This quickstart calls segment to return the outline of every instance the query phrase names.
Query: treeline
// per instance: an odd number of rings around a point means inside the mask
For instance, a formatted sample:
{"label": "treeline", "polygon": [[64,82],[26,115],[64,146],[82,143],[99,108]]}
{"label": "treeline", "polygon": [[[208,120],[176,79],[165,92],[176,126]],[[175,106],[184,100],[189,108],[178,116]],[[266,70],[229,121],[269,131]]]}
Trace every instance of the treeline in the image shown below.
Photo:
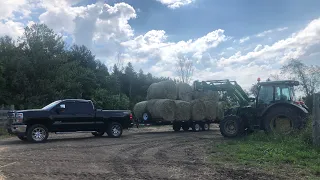
{"label": "treeline", "polygon": [[9,105],[15,105],[16,109],[36,108],[40,108],[49,103],[56,100],[70,98],[92,99],[98,108],[111,109],[127,109],[132,108],[135,103],[145,99],[148,86],[151,84],[169,78],[159,78],[152,76],[150,73],[146,74],[141,70],[136,73],[131,62],[122,68],[114,65],[112,72],[109,72],[107,67],[95,57],[89,49],[84,46],[73,45],[70,49],[67,47],[61,36],[57,35],[54,31],[43,24],[35,24],[30,27],[26,27],[23,36],[16,41],[7,36],[0,38],[0,104]]}

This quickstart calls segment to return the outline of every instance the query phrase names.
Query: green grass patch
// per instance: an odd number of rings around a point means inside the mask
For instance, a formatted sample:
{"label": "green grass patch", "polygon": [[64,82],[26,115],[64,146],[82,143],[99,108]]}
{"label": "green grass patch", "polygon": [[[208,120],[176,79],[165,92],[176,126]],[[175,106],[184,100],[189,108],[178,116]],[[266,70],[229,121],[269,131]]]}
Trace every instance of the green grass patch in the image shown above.
{"label": "green grass patch", "polygon": [[289,170],[286,172],[293,172],[302,175],[312,174],[315,177],[320,177],[320,148],[314,147],[312,144],[312,133],[311,126],[308,126],[308,128],[302,132],[293,135],[283,136],[267,135],[263,132],[255,133],[245,137],[234,140],[227,140],[213,148],[212,159],[215,162],[228,162],[255,167],[261,167],[266,170],[281,171],[285,169]]}

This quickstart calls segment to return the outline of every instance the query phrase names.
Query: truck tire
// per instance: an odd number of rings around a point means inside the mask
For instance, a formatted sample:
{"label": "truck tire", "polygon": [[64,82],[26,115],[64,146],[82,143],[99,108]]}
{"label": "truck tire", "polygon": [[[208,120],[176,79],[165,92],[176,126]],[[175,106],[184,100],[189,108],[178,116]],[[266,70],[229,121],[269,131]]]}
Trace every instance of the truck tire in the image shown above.
{"label": "truck tire", "polygon": [[233,115],[228,115],[223,119],[221,120],[220,125],[220,130],[221,134],[225,137],[231,138],[238,137],[242,135],[244,131],[244,127],[242,121],[240,117]]}
{"label": "truck tire", "polygon": [[[278,134],[282,134],[284,135],[289,134],[295,130],[300,129],[303,120],[295,110],[291,108],[287,107],[278,107],[270,110],[264,117],[263,121],[264,129],[267,134],[273,133]],[[274,127],[279,123],[275,122],[281,120],[277,118],[281,118],[284,122],[283,124],[282,122],[282,127],[283,131],[278,131],[277,127]],[[289,126],[288,128],[284,128],[284,126]]]}
{"label": "truck tire", "polygon": [[17,136],[20,140],[24,141],[27,141],[27,137],[23,135],[19,135]]}
{"label": "truck tire", "polygon": [[46,126],[39,124],[35,124],[28,128],[27,133],[27,140],[34,143],[42,143],[46,141],[48,137],[49,133],[48,128],[47,130]]}
{"label": "truck tire", "polygon": [[102,137],[103,136],[105,132],[92,132],[92,136],[93,135],[96,137]]}
{"label": "truck tire", "polygon": [[192,130],[195,132],[199,132],[201,129],[201,127],[199,123],[193,123],[192,126]]}
{"label": "truck tire", "polygon": [[116,122],[111,122],[113,123],[110,123],[107,129],[107,133],[109,137],[116,138],[117,138],[121,137],[123,130],[122,126],[121,124]]}
{"label": "truck tire", "polygon": [[142,122],[146,121],[150,121],[152,118],[151,114],[148,112],[144,112],[142,115]]}

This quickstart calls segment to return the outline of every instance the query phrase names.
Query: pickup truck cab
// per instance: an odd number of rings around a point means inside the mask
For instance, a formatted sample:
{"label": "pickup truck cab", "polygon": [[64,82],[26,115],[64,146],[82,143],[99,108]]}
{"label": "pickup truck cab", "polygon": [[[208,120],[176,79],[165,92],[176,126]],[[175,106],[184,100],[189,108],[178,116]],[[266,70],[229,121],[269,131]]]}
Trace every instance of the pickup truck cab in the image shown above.
{"label": "pickup truck cab", "polygon": [[133,126],[132,112],[128,110],[105,110],[95,109],[93,102],[91,100],[73,99],[66,99],[64,100],[58,100],[51,103],[41,109],[20,110],[8,112],[8,120],[9,124],[8,132],[15,135],[22,140],[27,140],[31,142],[44,142],[48,139],[49,132],[69,132],[86,131],[90,132],[95,136],[103,136],[105,132],[111,137],[119,137],[122,135],[123,129],[127,129]]}

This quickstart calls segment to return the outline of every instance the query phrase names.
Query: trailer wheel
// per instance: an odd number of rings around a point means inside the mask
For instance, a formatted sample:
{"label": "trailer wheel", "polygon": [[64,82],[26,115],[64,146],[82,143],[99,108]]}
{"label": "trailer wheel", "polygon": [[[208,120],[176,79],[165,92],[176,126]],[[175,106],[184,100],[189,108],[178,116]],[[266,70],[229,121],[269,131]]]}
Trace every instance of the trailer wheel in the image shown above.
{"label": "trailer wheel", "polygon": [[210,128],[210,124],[208,123],[204,123],[202,129],[204,131],[208,131]]}
{"label": "trailer wheel", "polygon": [[142,120],[144,121],[148,121],[152,119],[152,117],[150,113],[148,112],[144,112],[142,115]]}
{"label": "trailer wheel", "polygon": [[199,132],[201,129],[201,127],[199,123],[193,123],[192,126],[192,130],[195,132]]}
{"label": "trailer wheel", "polygon": [[173,126],[173,130],[176,132],[180,131],[181,127],[182,126],[178,123],[174,123]]}
{"label": "trailer wheel", "polygon": [[188,124],[184,124],[183,126],[182,124],[182,129],[185,131],[189,131],[189,125]]}

